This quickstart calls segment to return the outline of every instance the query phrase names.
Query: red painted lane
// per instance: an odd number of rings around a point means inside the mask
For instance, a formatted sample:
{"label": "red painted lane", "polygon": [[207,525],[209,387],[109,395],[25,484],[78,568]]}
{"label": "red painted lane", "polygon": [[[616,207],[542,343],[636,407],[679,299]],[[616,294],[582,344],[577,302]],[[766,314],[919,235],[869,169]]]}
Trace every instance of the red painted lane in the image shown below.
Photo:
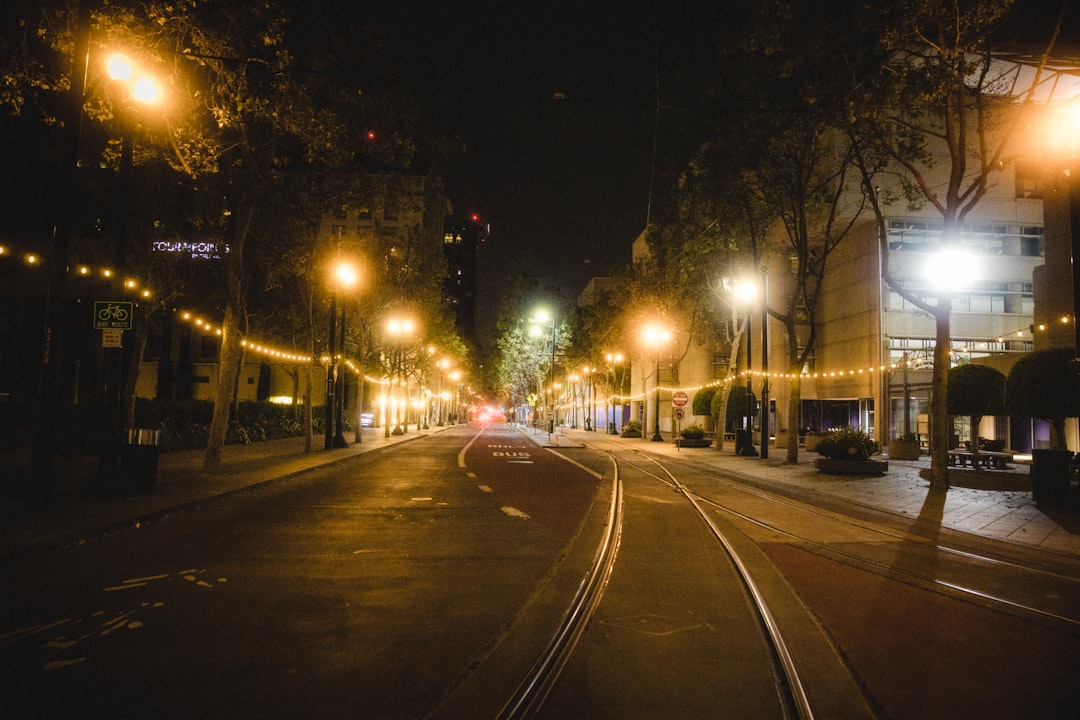
{"label": "red painted lane", "polygon": [[466,470],[474,475],[478,486],[492,493],[506,512],[511,513],[515,510],[528,516],[528,522],[535,522],[566,539],[574,536],[589,510],[600,481],[590,473],[532,442],[517,430],[507,425],[492,423],[483,430],[465,454]]}
{"label": "red painted lane", "polygon": [[1009,616],[828,560],[786,543],[773,543],[763,547],[794,588],[815,611],[876,701],[894,718],[952,718],[957,720],[991,718],[1080,718],[1080,698],[1076,691],[1076,669],[1080,660],[1080,648],[1075,637]]}

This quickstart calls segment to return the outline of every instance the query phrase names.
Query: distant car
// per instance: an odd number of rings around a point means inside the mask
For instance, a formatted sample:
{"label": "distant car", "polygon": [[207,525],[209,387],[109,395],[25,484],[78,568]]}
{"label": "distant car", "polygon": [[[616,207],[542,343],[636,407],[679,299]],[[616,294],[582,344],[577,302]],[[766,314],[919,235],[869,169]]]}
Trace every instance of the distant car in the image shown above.
{"label": "distant car", "polygon": [[374,413],[360,413],[360,421],[361,427],[373,427],[375,423],[375,417]]}

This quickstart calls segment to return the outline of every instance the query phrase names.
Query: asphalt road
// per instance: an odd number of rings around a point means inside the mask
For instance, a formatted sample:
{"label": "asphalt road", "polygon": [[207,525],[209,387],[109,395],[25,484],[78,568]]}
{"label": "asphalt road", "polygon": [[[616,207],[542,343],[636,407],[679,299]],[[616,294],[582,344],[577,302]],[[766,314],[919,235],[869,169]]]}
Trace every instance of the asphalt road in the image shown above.
{"label": "asphalt road", "polygon": [[[548,639],[590,562],[605,523],[611,462],[602,450],[624,453],[625,526],[611,580],[583,643],[545,705],[543,717],[762,717],[761,708],[774,707],[761,661],[760,637],[741,618],[743,600],[722,556],[681,496],[621,444],[599,436],[585,447],[548,452],[507,425],[460,426],[336,465],[204,503],[61,551],[0,565],[0,716],[7,718],[493,718]],[[719,504],[710,511],[752,565],[806,675],[820,717],[867,716],[898,718],[1076,717],[1076,573],[1067,567],[1028,569],[1022,556],[992,560],[997,543],[966,548],[954,533],[915,535],[936,526],[934,506],[910,521],[871,515],[866,508],[828,507],[813,492],[782,498],[767,483],[667,461],[694,492]],[[969,586],[987,598],[962,596],[942,584]],[[1072,625],[1019,608],[1022,604],[1071,619]]]}
{"label": "asphalt road", "polygon": [[3,568],[5,591],[0,599],[0,714],[7,718],[294,718],[419,717],[438,704],[490,647],[549,576],[589,510],[598,478],[537,449],[517,432],[500,424],[476,435],[479,427],[463,426],[342,465],[235,495],[73,548]]}

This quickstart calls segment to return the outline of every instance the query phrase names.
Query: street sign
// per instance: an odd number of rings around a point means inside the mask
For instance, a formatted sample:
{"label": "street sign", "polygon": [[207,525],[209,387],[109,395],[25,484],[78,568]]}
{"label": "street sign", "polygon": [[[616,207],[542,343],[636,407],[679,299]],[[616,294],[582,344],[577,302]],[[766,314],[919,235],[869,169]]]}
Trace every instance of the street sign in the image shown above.
{"label": "street sign", "polygon": [[123,330],[119,329],[105,328],[102,332],[102,347],[109,348],[118,348],[122,347]]}
{"label": "street sign", "polygon": [[684,408],[680,407],[676,407],[673,412],[675,419],[679,420],[683,420],[685,416],[685,412]]}
{"label": "street sign", "polygon": [[133,311],[133,303],[124,301],[96,301],[94,307],[93,328],[104,330],[108,329],[127,330],[132,329]]}
{"label": "street sign", "polygon": [[689,402],[689,396],[685,391],[677,390],[672,394],[672,403],[675,408],[684,408]]}

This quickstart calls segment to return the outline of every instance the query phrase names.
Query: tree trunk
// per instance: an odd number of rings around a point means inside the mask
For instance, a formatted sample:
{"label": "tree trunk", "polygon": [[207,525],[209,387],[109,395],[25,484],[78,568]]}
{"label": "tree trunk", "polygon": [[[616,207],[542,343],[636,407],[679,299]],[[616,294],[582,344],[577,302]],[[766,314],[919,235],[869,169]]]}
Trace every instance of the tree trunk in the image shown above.
{"label": "tree trunk", "polygon": [[936,333],[931,391],[930,446],[931,463],[930,474],[930,490],[945,490],[949,489],[948,468],[948,454],[950,439],[950,427],[947,400],[951,342],[950,325],[951,295],[943,292],[938,298],[938,305],[935,313]]}
{"label": "tree trunk", "polygon": [[[979,455],[979,438],[978,427],[981,422],[982,416],[972,416],[968,419],[970,420],[969,435],[969,447],[975,458],[977,459]],[[975,465],[979,464],[976,461]]]}
{"label": "tree trunk", "polygon": [[726,432],[727,422],[726,424],[727,416],[728,400],[730,396],[731,383],[735,379],[729,375],[729,382],[723,384],[719,390],[722,394],[722,399],[720,411],[720,415],[717,419],[717,427],[715,431],[716,443],[716,447],[718,451],[724,450],[724,436]]}
{"label": "tree trunk", "polygon": [[209,431],[207,448],[202,468],[204,472],[217,472],[220,468],[223,449],[227,433],[238,368],[242,357],[239,334],[238,310],[230,302],[226,307],[222,335],[222,343],[219,361],[218,381],[215,394],[213,414]]}
{"label": "tree trunk", "polygon": [[788,435],[789,439],[785,457],[785,464],[798,464],[799,458],[799,432],[801,397],[801,373],[798,368],[793,368],[789,382],[789,396],[787,410]]}
{"label": "tree trunk", "polygon": [[223,324],[218,379],[214,401],[214,407],[203,465],[203,472],[215,472],[219,470],[228,427],[231,408],[243,355],[240,334],[240,321],[242,316],[243,276],[243,260],[244,244],[255,209],[254,199],[246,198],[240,203],[233,230],[231,247],[227,257],[227,298]]}

